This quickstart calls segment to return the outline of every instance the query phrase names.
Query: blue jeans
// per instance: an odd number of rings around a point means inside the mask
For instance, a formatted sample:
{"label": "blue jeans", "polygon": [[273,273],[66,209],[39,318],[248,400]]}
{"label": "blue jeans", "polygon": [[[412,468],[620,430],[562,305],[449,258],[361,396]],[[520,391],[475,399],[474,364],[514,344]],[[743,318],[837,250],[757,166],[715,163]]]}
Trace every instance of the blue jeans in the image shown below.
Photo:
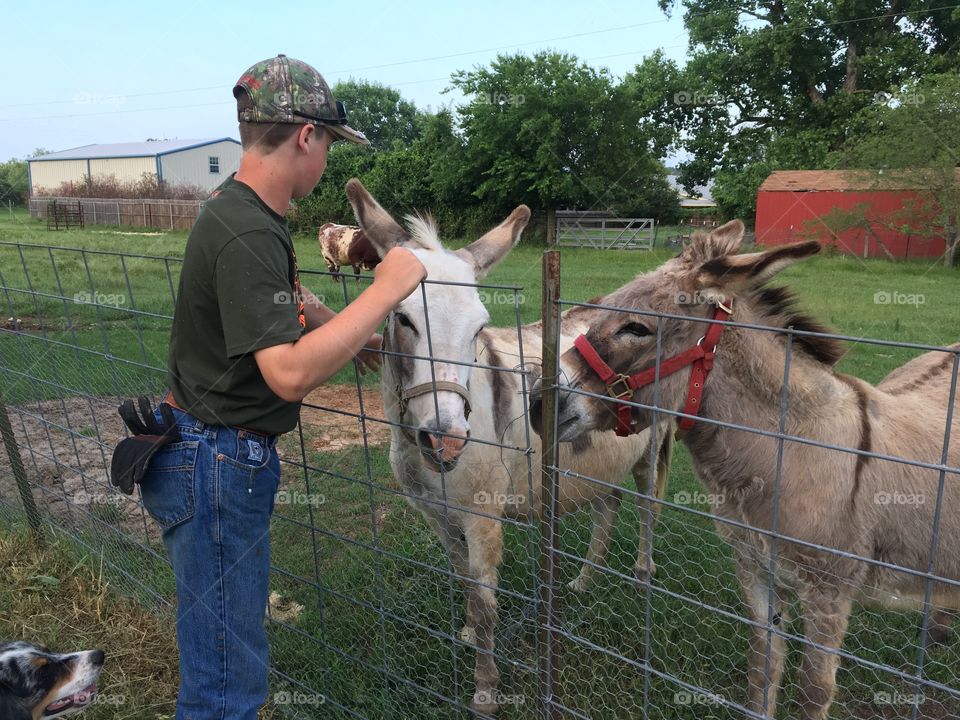
{"label": "blue jeans", "polygon": [[173,410],[183,441],[169,445],[156,454],[140,487],[144,506],[162,528],[163,540],[175,573],[178,603],[176,628],[180,657],[180,685],[175,720],[254,720],[268,693],[268,645],[264,628],[270,566],[269,525],[280,477],[276,438],[228,427],[208,425],[177,409]]}

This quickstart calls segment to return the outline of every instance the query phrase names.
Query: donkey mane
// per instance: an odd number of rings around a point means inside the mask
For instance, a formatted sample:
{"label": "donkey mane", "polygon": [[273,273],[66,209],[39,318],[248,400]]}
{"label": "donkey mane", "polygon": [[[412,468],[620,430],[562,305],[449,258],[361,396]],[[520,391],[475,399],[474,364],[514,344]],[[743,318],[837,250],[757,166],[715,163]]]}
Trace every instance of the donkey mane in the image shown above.
{"label": "donkey mane", "polygon": [[423,248],[429,250],[442,251],[443,247],[439,238],[436,224],[432,216],[428,214],[409,214],[404,217],[413,240],[415,242]]}
{"label": "donkey mane", "polygon": [[[797,297],[787,286],[772,286],[758,288],[750,295],[758,312],[774,326],[808,332],[831,333],[830,329],[809,315],[796,310]],[[835,339],[802,335],[795,335],[793,343],[802,351],[819,362],[832,367],[846,352],[843,344]]]}

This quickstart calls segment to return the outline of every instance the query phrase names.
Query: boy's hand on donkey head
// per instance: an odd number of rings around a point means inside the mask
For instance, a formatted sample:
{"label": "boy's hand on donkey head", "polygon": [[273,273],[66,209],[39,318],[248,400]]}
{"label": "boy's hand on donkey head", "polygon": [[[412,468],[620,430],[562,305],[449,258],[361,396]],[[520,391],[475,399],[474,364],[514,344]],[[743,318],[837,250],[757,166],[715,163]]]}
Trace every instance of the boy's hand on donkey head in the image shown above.
{"label": "boy's hand on donkey head", "polygon": [[399,299],[403,299],[413,291],[421,281],[427,277],[426,269],[417,257],[407,248],[395,247],[390,249],[374,270],[375,281],[391,286],[398,292]]}

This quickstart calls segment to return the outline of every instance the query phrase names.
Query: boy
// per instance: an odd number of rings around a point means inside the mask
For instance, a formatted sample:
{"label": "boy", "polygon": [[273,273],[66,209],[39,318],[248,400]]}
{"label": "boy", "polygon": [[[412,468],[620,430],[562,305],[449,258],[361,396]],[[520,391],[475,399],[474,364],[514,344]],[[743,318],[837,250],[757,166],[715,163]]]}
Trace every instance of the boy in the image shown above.
{"label": "boy", "polygon": [[424,267],[408,250],[393,248],[375,270],[375,281],[339,315],[332,312],[299,285],[294,250],[284,216],[292,199],[307,196],[323,174],[330,145],[338,139],[367,144],[366,137],[346,124],[346,112],[315,68],[282,55],[250,67],[234,87],[244,153],[238,172],[216,190],[193,227],[186,247],[170,342],[168,411],[176,425],[174,441],[155,453],[140,487],[145,507],[159,523],[176,578],[178,602],[177,625],[181,679],[176,720],[255,720],[268,691],[268,646],[263,626],[270,568],[269,522],[279,482],[276,436],[296,428],[301,399],[356,356],[367,366],[377,368],[380,337],[374,333],[387,314],[427,276]]}

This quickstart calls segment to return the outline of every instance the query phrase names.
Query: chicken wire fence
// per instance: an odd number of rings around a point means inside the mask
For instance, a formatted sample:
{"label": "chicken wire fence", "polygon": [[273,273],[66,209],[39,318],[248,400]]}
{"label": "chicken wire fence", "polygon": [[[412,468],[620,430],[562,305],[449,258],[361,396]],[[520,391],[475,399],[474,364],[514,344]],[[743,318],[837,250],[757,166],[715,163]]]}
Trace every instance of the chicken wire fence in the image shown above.
{"label": "chicken wire fence", "polygon": [[[773,430],[743,422],[697,421],[763,439],[774,447],[773,499],[768,522],[757,524],[747,496],[735,514],[711,486],[699,483],[689,453],[671,446],[676,411],[659,402],[636,402],[638,415],[653,414],[648,433],[619,441],[607,430],[558,443],[564,409],[576,398],[593,398],[598,416],[612,412],[604,394],[590,391],[561,352],[600,315],[625,310],[560,300],[557,261],[544,265],[544,311],[541,321],[523,325],[521,288],[430,279],[411,296],[419,301],[388,319],[382,381],[349,367],[305,400],[298,429],[280,438],[282,475],[272,522],[271,596],[265,619],[271,643],[271,710],[275,718],[444,718],[494,714],[511,718],[763,718],[747,697],[751,682],[771,702],[780,653],[785,656],[776,717],[816,717],[806,694],[818,675],[801,658],[810,648],[840,662],[831,718],[948,718],[960,716],[960,644],[949,641],[959,579],[942,571],[940,558],[957,556],[955,526],[958,467],[948,456],[959,352],[942,348],[949,385],[948,424],[939,428],[940,458],[923,459],[813,439],[791,431],[791,393],[776,395]],[[111,488],[107,475],[113,446],[127,433],[116,411],[121,399],[146,394],[158,401],[166,388],[166,354],[181,259],[0,242],[0,280],[6,319],[0,337],[0,425],[9,452],[0,457],[0,507],[27,514],[41,533],[53,533],[104,567],[113,586],[161,613],[170,612],[175,587],[158,528],[138,499]],[[897,503],[905,525],[917,522],[921,505],[932,514],[925,549],[910,566],[892,560],[894,549],[877,547],[862,556],[824,538],[795,532],[807,520],[775,511],[793,481],[782,468],[796,445],[935,474],[936,498],[920,498],[909,484],[870,499],[876,512]],[[810,613],[795,590],[842,587],[823,558],[839,558],[924,584],[920,608],[854,609],[841,644],[842,611],[827,615],[836,622],[807,625]],[[332,307],[343,307],[367,283],[301,270],[303,282]],[[820,558],[819,581],[780,588],[781,568],[799,557]],[[663,359],[670,329],[690,322],[689,317],[626,308],[654,323],[656,358]],[[513,305],[514,323],[473,334],[480,301]],[[470,419],[470,436],[456,465],[445,463],[432,444],[460,435],[457,407]],[[729,322],[750,332],[782,335],[788,348],[779,374],[789,387],[791,344],[816,333]],[[742,587],[744,555],[779,579]],[[423,375],[435,391],[400,400]],[[530,423],[540,406],[547,421],[540,436]],[[872,341],[916,353],[938,348]],[[752,642],[760,675],[747,673]],[[463,381],[468,400],[443,384]],[[815,514],[815,497],[800,508]]]}

